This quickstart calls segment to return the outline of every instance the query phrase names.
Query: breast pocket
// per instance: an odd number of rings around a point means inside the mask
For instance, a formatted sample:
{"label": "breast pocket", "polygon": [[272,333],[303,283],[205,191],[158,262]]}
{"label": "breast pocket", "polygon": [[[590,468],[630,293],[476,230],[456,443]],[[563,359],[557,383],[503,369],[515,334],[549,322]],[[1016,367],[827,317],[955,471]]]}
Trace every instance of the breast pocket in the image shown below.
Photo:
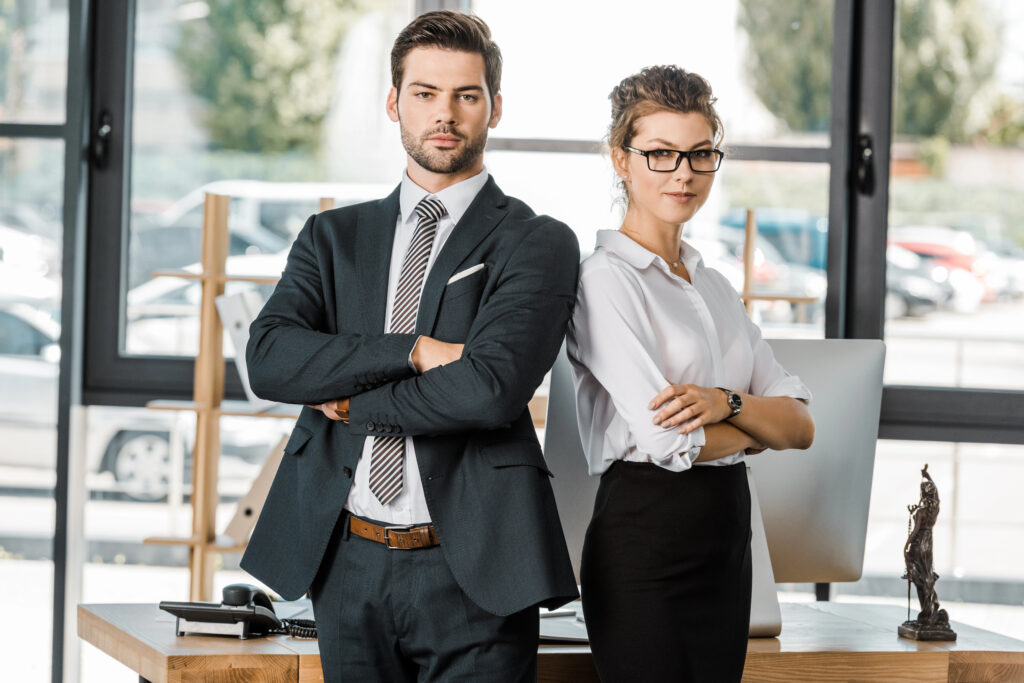
{"label": "breast pocket", "polygon": [[465,341],[477,313],[486,283],[486,269],[482,269],[448,285],[443,292],[434,329],[434,336],[443,341],[458,343]]}
{"label": "breast pocket", "polygon": [[484,267],[464,277],[460,277],[456,280],[447,285],[442,295],[442,302],[448,301],[475,292],[478,294],[482,291],[488,269]]}

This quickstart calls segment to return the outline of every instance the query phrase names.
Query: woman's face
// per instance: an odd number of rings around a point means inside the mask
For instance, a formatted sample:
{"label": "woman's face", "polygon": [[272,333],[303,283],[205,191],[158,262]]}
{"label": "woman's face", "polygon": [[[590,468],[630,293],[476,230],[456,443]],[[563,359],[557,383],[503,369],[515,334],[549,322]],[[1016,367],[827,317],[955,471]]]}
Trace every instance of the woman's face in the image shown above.
{"label": "woman's face", "polygon": [[[629,197],[629,212],[639,219],[655,221],[674,228],[689,221],[706,201],[714,180],[714,173],[693,173],[685,157],[674,172],[656,172],[649,170],[646,157],[618,148],[612,152],[615,169],[627,186]],[[667,111],[659,111],[637,119],[636,132],[629,146],[644,151],[664,149],[687,151],[703,148],[712,149],[714,144],[711,126],[703,115],[695,112],[683,113]]]}

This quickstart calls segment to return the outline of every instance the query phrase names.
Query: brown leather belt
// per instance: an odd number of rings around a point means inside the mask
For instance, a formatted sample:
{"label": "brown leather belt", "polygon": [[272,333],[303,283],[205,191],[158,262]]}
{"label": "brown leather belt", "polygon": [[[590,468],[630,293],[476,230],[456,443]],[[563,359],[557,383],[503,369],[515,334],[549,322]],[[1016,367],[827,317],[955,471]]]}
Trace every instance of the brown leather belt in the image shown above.
{"label": "brown leather belt", "polygon": [[436,546],[440,543],[433,525],[407,526],[380,526],[350,515],[349,520],[349,526],[351,533],[366,539],[384,544],[389,549],[413,550]]}

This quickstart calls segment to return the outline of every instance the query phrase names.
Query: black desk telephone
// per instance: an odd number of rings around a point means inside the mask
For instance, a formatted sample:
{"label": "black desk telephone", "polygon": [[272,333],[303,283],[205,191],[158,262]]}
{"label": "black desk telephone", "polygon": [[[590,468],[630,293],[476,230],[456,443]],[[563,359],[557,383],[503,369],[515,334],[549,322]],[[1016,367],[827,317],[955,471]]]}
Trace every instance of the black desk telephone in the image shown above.
{"label": "black desk telephone", "polygon": [[254,635],[285,634],[301,638],[317,638],[315,622],[308,619],[279,619],[267,594],[258,588],[248,584],[230,584],[223,589],[222,603],[161,601],[159,608],[177,617],[176,628],[177,635],[181,636],[187,633],[213,635],[232,635],[244,639]]}

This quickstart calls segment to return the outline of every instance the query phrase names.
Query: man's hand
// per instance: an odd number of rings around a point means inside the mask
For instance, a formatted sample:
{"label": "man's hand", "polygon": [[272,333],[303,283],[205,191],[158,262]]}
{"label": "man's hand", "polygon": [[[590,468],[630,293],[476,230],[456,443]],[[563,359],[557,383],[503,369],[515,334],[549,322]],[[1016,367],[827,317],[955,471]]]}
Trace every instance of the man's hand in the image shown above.
{"label": "man's hand", "polygon": [[683,385],[670,385],[659,393],[649,404],[648,409],[659,411],[652,418],[653,423],[667,429],[682,425],[678,428],[679,433],[689,433],[700,427],[722,421],[732,414],[724,393],[718,389],[687,384]]}
{"label": "man's hand", "polygon": [[422,374],[427,371],[455,361],[461,358],[464,346],[463,344],[449,343],[443,342],[427,336],[420,336],[416,343],[411,354],[411,359],[418,372]]}
{"label": "man's hand", "polygon": [[349,421],[349,406],[350,400],[345,398],[314,405],[309,403],[308,407],[318,410],[331,420],[343,422],[347,424]]}

